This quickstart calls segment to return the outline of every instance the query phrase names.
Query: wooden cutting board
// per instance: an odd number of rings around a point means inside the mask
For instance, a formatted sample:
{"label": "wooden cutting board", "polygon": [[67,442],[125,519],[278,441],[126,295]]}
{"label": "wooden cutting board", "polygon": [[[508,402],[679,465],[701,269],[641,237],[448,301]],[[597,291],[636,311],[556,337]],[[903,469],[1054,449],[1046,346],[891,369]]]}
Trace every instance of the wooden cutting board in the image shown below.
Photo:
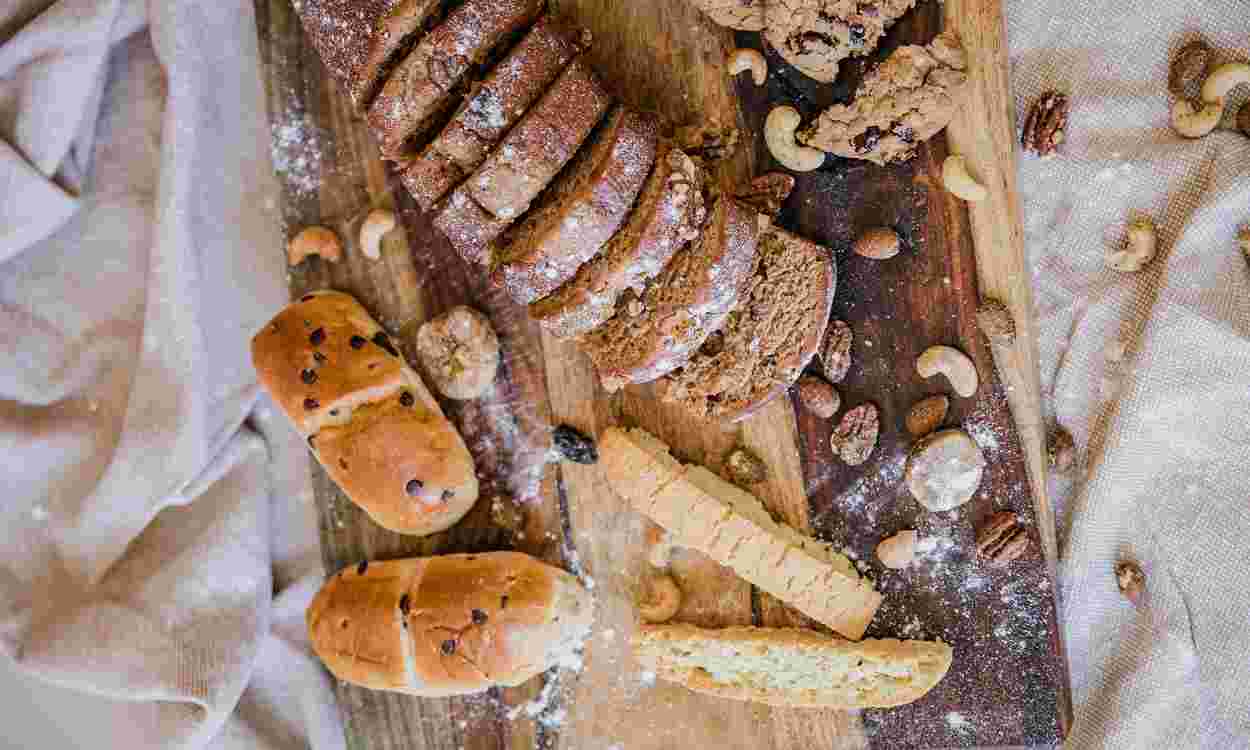
{"label": "wooden cutting board", "polygon": [[[832,425],[780,398],[746,423],[728,428],[696,420],[658,401],[647,386],[607,397],[578,348],[546,336],[476,270],[466,268],[376,156],[376,147],[304,39],[288,0],[255,0],[272,123],[273,152],[288,233],[315,222],[337,228],[348,244],[346,258],[333,266],[314,259],[291,271],[292,297],[320,287],[346,290],[362,299],[415,362],[414,337],[421,322],[456,304],[470,304],[492,316],[504,356],[495,390],[477,401],[444,404],[470,445],[483,481],[483,500],[457,528],[422,540],[380,530],[314,468],[324,562],[329,572],[364,559],[514,548],[574,570],[598,595],[598,620],[580,671],[548,674],[523,686],[466,698],[420,699],[337,685],[349,748],[446,750],[500,748],[631,749],[1055,746],[1071,723],[1066,670],[1055,619],[1053,522],[1045,494],[1035,339],[1014,182],[1012,117],[1001,3],[996,0],[927,1],[894,28],[873,61],[901,43],[929,40],[944,25],[959,32],[972,58],[970,94],[952,126],[908,164],[885,168],[830,158],[822,169],[802,176],[778,223],[831,248],[840,267],[834,314],[855,329],[854,365],[839,389],[847,408],[870,400],[882,410],[881,442],[870,463],[851,469],[833,458],[827,442]],[[743,444],[767,461],[771,476],[755,490],[776,515],[849,551],[887,594],[868,636],[943,639],[955,647],[955,665],[937,689],[911,707],[857,713],[778,709],[714,699],[656,682],[628,657],[647,525],[610,492],[597,468],[550,462],[549,430],[563,422],[595,435],[611,424],[640,425],[669,442],[680,457],[720,468],[728,449]],[[553,9],[595,32],[594,61],[620,98],[684,124],[716,122],[741,128],[746,146],[721,167],[740,181],[774,167],[758,134],[770,107],[791,102],[809,117],[834,100],[846,100],[869,61],[855,62],[837,86],[817,85],[769,55],[772,74],[765,88],[729,79],[722,66],[734,45],[761,47],[759,35],[720,30],[680,0],[552,0]],[[915,375],[915,356],[937,342],[958,346],[975,359],[983,380],[975,399],[955,399],[949,423],[961,425],[980,441],[991,465],[976,499],[951,514],[924,513],[901,486],[901,465],[910,444],[901,425],[913,402],[949,387]],[[696,553],[677,551],[672,568],[686,598],[677,619],[703,626],[813,624]],[[1016,510],[1032,531],[1035,554],[1005,570],[990,570],[973,559],[974,529],[990,512]],[[992,353],[974,325],[979,286],[1016,310],[1020,332],[1016,345]],[[951,147],[965,154],[992,194],[970,210],[940,189],[940,164]],[[902,573],[883,570],[871,555],[877,540],[909,527],[922,532],[923,562]],[[380,205],[396,208],[405,231],[392,233],[378,262],[361,255],[354,236],[365,212]],[[904,253],[888,262],[867,261],[847,252],[855,233],[874,225],[893,225],[904,239]],[[523,527],[509,528],[491,508],[522,510]]]}

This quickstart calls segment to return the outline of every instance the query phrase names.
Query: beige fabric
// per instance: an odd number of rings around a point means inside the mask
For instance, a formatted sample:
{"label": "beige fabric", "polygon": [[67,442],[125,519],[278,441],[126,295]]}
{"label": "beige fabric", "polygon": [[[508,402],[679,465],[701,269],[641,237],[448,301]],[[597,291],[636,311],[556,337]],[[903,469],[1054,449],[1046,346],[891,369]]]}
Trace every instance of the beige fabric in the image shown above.
{"label": "beige fabric", "polygon": [[[1073,748],[1233,748],[1250,742],[1250,593],[1244,583],[1250,571],[1250,273],[1234,242],[1237,225],[1250,223],[1250,139],[1223,130],[1197,142],[1183,141],[1168,129],[1167,67],[1170,53],[1197,34],[1243,60],[1250,54],[1250,6],[1243,0],[1197,2],[1013,0],[1007,4],[1013,76],[1020,118],[1040,92],[1055,87],[1072,98],[1071,122],[1062,155],[1046,162],[1027,156],[1018,168],[1025,209],[1026,242],[1033,270],[1046,408],[1073,432],[1086,460],[1080,480],[1051,484],[1060,506],[1062,607],[1076,706]],[[1103,253],[1121,240],[1126,223],[1137,210],[1151,215],[1160,229],[1160,257],[1139,274],[1127,276],[1103,268]],[[1139,560],[1149,581],[1146,605],[1138,611],[1120,597],[1111,570],[1120,557]],[[1250,93],[1244,89],[1233,94],[1234,107]]]}

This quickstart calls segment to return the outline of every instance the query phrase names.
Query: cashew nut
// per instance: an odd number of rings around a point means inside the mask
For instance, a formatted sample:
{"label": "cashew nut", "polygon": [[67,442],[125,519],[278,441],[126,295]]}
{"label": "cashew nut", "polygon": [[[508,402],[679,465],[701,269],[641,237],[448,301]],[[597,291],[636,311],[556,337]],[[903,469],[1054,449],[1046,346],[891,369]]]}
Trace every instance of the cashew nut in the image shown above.
{"label": "cashew nut", "polygon": [[682,597],[682,592],[670,575],[658,575],[650,578],[646,585],[646,592],[639,602],[638,607],[640,617],[646,622],[656,624],[668,621],[675,615],[680,608]]}
{"label": "cashew nut", "polygon": [[1205,102],[1199,110],[1192,101],[1180,99],[1172,106],[1171,117],[1171,124],[1174,130],[1183,137],[1194,139],[1204,137],[1213,131],[1218,125],[1222,117],[1224,106],[1224,99],[1219,99],[1213,102]]}
{"label": "cashew nut", "polygon": [[962,155],[949,155],[943,164],[942,177],[943,183],[949,192],[966,201],[977,202],[985,200],[988,196],[986,188],[975,180],[968,171],[966,161]]}
{"label": "cashew nut", "polygon": [[1203,100],[1208,103],[1222,102],[1233,89],[1242,84],[1250,84],[1250,64],[1238,62],[1231,62],[1216,67],[1207,77],[1202,87],[1201,95]]}
{"label": "cashew nut", "polygon": [[754,49],[744,48],[735,50],[730,57],[728,69],[731,75],[735,76],[746,70],[750,70],[755,85],[760,86],[767,82],[768,68],[766,60],[762,53]]}
{"label": "cashew nut", "polygon": [[900,569],[908,567],[915,559],[918,533],[913,530],[904,530],[880,542],[875,549],[878,558],[885,567],[892,569]]}
{"label": "cashew nut", "polygon": [[1154,257],[1157,247],[1157,234],[1152,221],[1148,218],[1142,217],[1133,220],[1128,226],[1125,248],[1109,252],[1105,259],[1106,265],[1115,270],[1129,273],[1139,271]]}
{"label": "cashew nut", "polygon": [[308,257],[313,255],[317,255],[330,262],[338,262],[342,256],[342,244],[335,232],[323,226],[310,226],[300,232],[290,240],[287,250],[289,266],[296,266]]}
{"label": "cashew nut", "polygon": [[928,348],[917,360],[917,371],[923,378],[929,378],[939,374],[945,375],[953,388],[962,397],[970,397],[976,393],[978,386],[978,373],[975,365],[969,357],[956,348],[938,345]]}
{"label": "cashew nut", "polygon": [[381,256],[381,243],[384,236],[393,230],[397,225],[395,213],[388,209],[374,209],[367,216],[361,224],[359,237],[361,250],[366,257],[377,261]]}
{"label": "cashew nut", "polygon": [[795,132],[801,122],[801,116],[793,107],[782,106],[773,109],[766,118],[764,135],[769,150],[777,161],[787,168],[794,171],[803,172],[815,170],[823,164],[825,156],[824,152],[811,147],[799,145],[795,140]]}

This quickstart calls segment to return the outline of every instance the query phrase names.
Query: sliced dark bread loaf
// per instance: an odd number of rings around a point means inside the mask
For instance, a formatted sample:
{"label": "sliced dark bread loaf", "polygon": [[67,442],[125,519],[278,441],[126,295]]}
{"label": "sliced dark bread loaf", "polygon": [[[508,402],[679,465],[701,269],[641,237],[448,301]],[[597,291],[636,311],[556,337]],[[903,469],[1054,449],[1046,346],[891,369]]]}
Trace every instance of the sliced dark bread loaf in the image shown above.
{"label": "sliced dark bread loaf", "polygon": [[546,296],[571,278],[582,264],[594,257],[625,221],[653,165],[659,134],[658,117],[617,106],[564,171],[558,176],[527,216],[509,231],[496,254],[492,282],[504,288],[515,301],[524,305]]}
{"label": "sliced dark bread loaf", "polygon": [[469,264],[490,265],[493,242],[513,222],[497,218],[473,200],[463,185],[451,193],[447,198],[434,206],[433,225],[446,236],[457,253]]}
{"label": "sliced dark bread loaf", "polygon": [[428,127],[433,117],[446,109],[453,92],[473,66],[483,61],[493,49],[512,34],[530,24],[543,10],[544,0],[465,0],[419,42],[415,48],[390,76],[370,107],[368,118],[375,135],[379,140],[384,158],[403,158],[408,140]]}
{"label": "sliced dark bread loaf", "polygon": [[572,158],[609,108],[612,99],[585,59],[580,56],[572,61],[552,86],[505,137],[464,185],[470,196],[493,216],[510,221],[517,219],[528,210],[530,204]]}
{"label": "sliced dark bread loaf", "polygon": [[355,109],[365,111],[396,58],[420,35],[423,25],[440,11],[440,0],[295,0],[294,6],[313,45],[327,69],[343,83]]}
{"label": "sliced dark bread loaf", "polygon": [[606,389],[613,392],[627,383],[650,382],[683,365],[711,334],[721,328],[731,310],[737,306],[751,278],[760,233],[756,212],[743,208],[726,196],[717,198],[711,220],[699,240],[677,252],[663,272],[650,283],[640,298],[631,291],[623,295],[614,316],[582,339]]}
{"label": "sliced dark bread loaf", "polygon": [[530,305],[528,314],[554,335],[561,338],[579,335],[596,327],[613,316],[619,296],[628,288],[641,293],[644,283],[659,274],[675,253],[690,241],[698,237],[707,215],[703,192],[704,170],[671,142],[660,143],[654,165],[628,222],[612,238],[599,255],[581,267],[570,281],[550,295]]}
{"label": "sliced dark bread loaf", "polygon": [[401,179],[421,207],[427,211],[478,167],[510,127],[515,124],[582,48],[583,31],[562,25],[545,15],[508,54],[493,68],[482,84],[470,93],[446,127],[404,170]]}
{"label": "sliced dark bread loaf", "polygon": [[657,386],[662,399],[682,404],[697,416],[737,422],[791,387],[816,353],[824,337],[836,286],[836,270],[830,250],[774,227],[761,237],[756,269],[740,305],[730,315],[723,329],[712,337],[685,365],[664,377]]}

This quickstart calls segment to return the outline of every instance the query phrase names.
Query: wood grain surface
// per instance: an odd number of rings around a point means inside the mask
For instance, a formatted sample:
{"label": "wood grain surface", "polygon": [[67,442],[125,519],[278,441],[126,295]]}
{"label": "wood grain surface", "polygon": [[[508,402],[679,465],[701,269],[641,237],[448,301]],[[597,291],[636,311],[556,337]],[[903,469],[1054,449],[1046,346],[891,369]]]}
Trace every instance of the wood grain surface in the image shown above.
{"label": "wood grain surface", "polygon": [[[356,294],[415,361],[413,343],[419,322],[459,303],[488,312],[499,333],[504,356],[495,390],[477,401],[444,403],[476,457],[484,498],[461,525],[425,540],[398,536],[374,525],[314,468],[324,561],[329,572],[364,559],[504,548],[520,549],[576,571],[598,596],[598,621],[580,672],[548,674],[523,686],[466,698],[420,699],[337,685],[350,748],[494,748],[785,748],[1053,746],[1066,731],[1070,710],[1053,606],[1053,525],[1045,498],[1033,323],[1019,227],[1003,20],[999,2],[925,2],[894,29],[873,61],[900,43],[928,39],[944,24],[959,31],[972,56],[972,90],[949,136],[991,190],[991,200],[970,212],[941,189],[937,176],[948,145],[940,136],[911,163],[886,169],[830,158],[821,170],[802,176],[778,223],[832,248],[841,267],[835,314],[856,329],[855,363],[840,389],[847,407],[870,400],[882,408],[882,441],[870,464],[853,470],[833,459],[827,443],[831,426],[781,398],[732,429],[700,422],[657,400],[646,386],[607,398],[577,347],[542,335],[520,310],[459,260],[376,156],[376,146],[307,45],[288,0],[255,0],[286,228],[322,223],[337,228],[349,245],[342,264],[310,261],[291,271],[292,296],[327,286]],[[628,639],[636,624],[632,601],[643,584],[645,523],[613,495],[596,468],[548,462],[549,426],[564,422],[593,434],[617,423],[644,426],[674,446],[677,455],[719,469],[729,448],[743,444],[766,461],[771,476],[754,490],[777,516],[857,555],[888,597],[869,635],[945,639],[956,647],[956,666],[934,692],[911,707],[862,713],[777,709],[708,698],[652,680],[629,659]],[[757,134],[767,110],[779,102],[793,103],[807,116],[848,95],[869,61],[855,62],[835,87],[811,82],[768,55],[774,74],[764,88],[726,77],[724,57],[736,45],[760,47],[759,35],[720,30],[678,0],[551,0],[554,10],[595,32],[594,63],[620,98],[682,124],[713,122],[740,126],[747,146],[720,168],[739,180],[774,167]],[[984,383],[975,399],[955,399],[950,424],[963,424],[983,442],[991,465],[977,499],[953,513],[926,514],[910,499],[897,476],[908,447],[901,417],[917,398],[950,389],[915,375],[914,356],[934,342],[959,346],[976,360]],[[808,620],[696,553],[677,551],[671,567],[686,596],[678,620],[706,625],[755,624],[812,626]],[[975,525],[994,509],[1020,512],[1034,536],[1036,555],[992,573],[971,559]],[[1011,304],[1023,332],[1016,345],[992,353],[974,326],[978,284]],[[901,573],[885,572],[870,555],[878,539],[903,528],[917,528],[929,541],[923,565]],[[369,261],[356,248],[356,227],[370,207],[396,207],[404,230],[387,237],[381,261]],[[866,261],[846,251],[856,231],[879,224],[896,227],[906,250],[891,262]],[[504,528],[491,518],[492,504],[524,511],[523,529]]]}

